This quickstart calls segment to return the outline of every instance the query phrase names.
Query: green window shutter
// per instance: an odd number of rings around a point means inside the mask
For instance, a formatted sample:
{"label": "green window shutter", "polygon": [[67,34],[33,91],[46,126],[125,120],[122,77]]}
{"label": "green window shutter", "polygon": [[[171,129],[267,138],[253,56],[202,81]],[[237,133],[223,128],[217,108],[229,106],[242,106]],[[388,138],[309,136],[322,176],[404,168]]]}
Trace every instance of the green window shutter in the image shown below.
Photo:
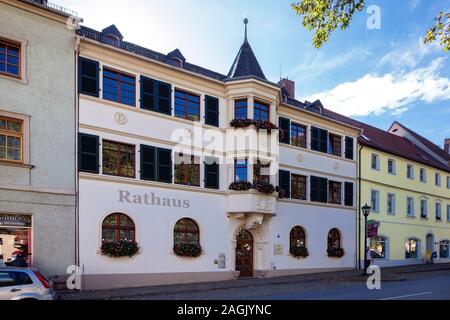
{"label": "green window shutter", "polygon": [[158,148],[157,151],[157,181],[162,182],[168,183],[172,183],[172,150]]}
{"label": "green window shutter", "polygon": [[319,151],[324,152],[322,153],[327,153],[328,151],[328,132],[327,130],[319,129],[320,133],[319,144]]}
{"label": "green window shutter", "polygon": [[156,111],[155,96],[156,98],[155,85],[155,80],[142,76],[141,77],[140,82],[141,94],[140,103],[140,107],[147,110]]}
{"label": "green window shutter", "polygon": [[205,160],[205,188],[214,189],[219,189],[219,177],[220,179],[219,172],[219,166],[218,159],[214,158],[208,158],[206,159]]}
{"label": "green window shutter", "polygon": [[345,206],[349,206],[353,207],[354,203],[353,199],[354,197],[354,184],[350,182],[345,182],[345,200],[344,202]]}
{"label": "green window shutter", "polygon": [[290,184],[291,177],[290,176],[290,171],[280,170],[279,173],[279,187],[285,191],[285,196],[286,198],[290,198],[291,197]]}
{"label": "green window shutter", "polygon": [[279,127],[282,131],[283,130],[284,135],[280,135],[280,142],[286,144],[290,144],[290,129],[291,123],[289,119],[280,117],[279,120]]}
{"label": "green window shutter", "polygon": [[141,88],[141,92],[140,107],[143,109],[149,110],[157,112],[164,114],[171,115],[171,97],[172,89],[171,84],[166,83],[162,82],[142,76],[141,77],[140,82]]}
{"label": "green window shutter", "polygon": [[140,152],[140,157],[141,163],[140,172],[141,180],[157,181],[156,180],[156,148],[151,146],[141,145]]}
{"label": "green window shutter", "polygon": [[345,158],[348,159],[353,160],[354,158],[354,139],[350,137],[345,137]]}
{"label": "green window shutter", "polygon": [[78,164],[80,172],[85,172],[99,174],[99,137],[97,136],[79,133],[79,138],[78,145],[79,143],[78,158]]}
{"label": "green window shutter", "polygon": [[205,124],[217,127],[219,126],[219,99],[218,99],[214,97],[206,96],[205,99]]}
{"label": "green window shutter", "polygon": [[79,93],[81,93],[92,96],[99,97],[99,62],[91,60],[81,57],[79,57],[78,70],[79,74],[78,75],[78,89]]}
{"label": "green window shutter", "polygon": [[327,153],[328,143],[328,132],[329,131],[314,127],[311,127],[311,149],[317,151],[325,153]]}
{"label": "green window shutter", "polygon": [[327,203],[328,201],[328,180],[325,178],[323,178],[312,176],[310,178],[310,200],[314,202],[320,202]]}

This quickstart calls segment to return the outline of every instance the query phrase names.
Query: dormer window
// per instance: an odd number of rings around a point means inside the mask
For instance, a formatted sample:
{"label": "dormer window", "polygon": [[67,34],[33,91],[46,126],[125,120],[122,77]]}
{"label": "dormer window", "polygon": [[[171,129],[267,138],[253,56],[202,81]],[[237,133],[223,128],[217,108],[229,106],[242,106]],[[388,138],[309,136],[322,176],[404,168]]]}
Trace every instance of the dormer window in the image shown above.
{"label": "dormer window", "polygon": [[172,58],[171,59],[171,64],[178,67],[182,68],[183,67],[183,63],[181,59],[174,57]]}
{"label": "dormer window", "polygon": [[120,40],[117,36],[113,35],[107,35],[106,38],[107,45],[108,44],[115,46],[118,46],[120,42]]}

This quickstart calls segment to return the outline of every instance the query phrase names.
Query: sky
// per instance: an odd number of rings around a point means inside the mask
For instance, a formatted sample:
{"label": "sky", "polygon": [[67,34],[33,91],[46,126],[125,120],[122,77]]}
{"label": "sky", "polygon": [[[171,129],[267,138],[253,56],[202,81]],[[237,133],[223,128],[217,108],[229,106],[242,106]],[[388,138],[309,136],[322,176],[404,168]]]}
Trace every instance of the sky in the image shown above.
{"label": "sky", "polygon": [[344,31],[339,30],[332,34],[331,39],[321,49],[315,49],[312,44],[312,32],[303,27],[301,17],[297,16],[291,7],[292,0],[163,0],[130,0],[126,1],[108,0],[52,0],[58,4],[77,11],[85,26],[100,30],[112,24],[116,25],[126,40],[165,54],[179,47],[187,61],[226,75],[243,41],[244,33],[243,18],[249,18],[248,33],[249,41],[268,80],[278,82],[280,77],[287,77],[296,82],[296,99],[303,101],[320,99],[325,107],[377,127],[387,130],[393,121],[398,121],[442,147],[444,139],[450,137],[450,53],[445,53],[437,44],[423,45],[423,38],[439,11],[450,11],[450,0],[368,0],[366,8],[373,5],[379,7],[380,19],[379,29],[368,28],[367,21],[373,21],[374,13],[365,10],[355,16],[350,27]]}

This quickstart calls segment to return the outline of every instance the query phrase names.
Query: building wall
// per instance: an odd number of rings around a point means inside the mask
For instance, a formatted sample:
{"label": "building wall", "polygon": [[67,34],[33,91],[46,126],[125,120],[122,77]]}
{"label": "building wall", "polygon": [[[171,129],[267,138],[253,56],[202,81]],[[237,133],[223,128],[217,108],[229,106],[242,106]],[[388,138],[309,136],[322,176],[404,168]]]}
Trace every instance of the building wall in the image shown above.
{"label": "building wall", "polygon": [[9,165],[0,162],[0,212],[32,215],[33,222],[33,255],[34,265],[49,275],[64,274],[67,267],[75,263],[75,140],[74,67],[74,31],[67,28],[64,18],[19,2],[0,1],[0,37],[22,42],[24,62],[23,79],[17,80],[4,76],[0,76],[0,114],[25,119],[25,163],[21,165]]}
{"label": "building wall", "polygon": [[[376,262],[382,265],[403,264],[421,262],[426,250],[426,237],[430,232],[434,237],[434,242],[450,239],[450,221],[447,216],[447,206],[450,206],[450,190],[446,185],[446,178],[449,173],[412,161],[363,146],[361,158],[362,177],[361,190],[361,205],[371,204],[370,195],[372,190],[379,190],[380,198],[379,202],[380,208],[379,212],[371,212],[369,218],[382,222],[378,233],[389,238],[388,259]],[[420,239],[419,259],[405,259],[405,240],[410,237],[415,237]],[[387,193],[396,194],[396,209],[394,214],[387,214]],[[371,165],[371,154],[377,154],[380,158],[380,170],[372,170]],[[414,197],[414,217],[407,215],[407,197]],[[427,218],[421,218],[420,203],[422,199],[427,200],[428,210]],[[388,173],[387,164],[388,158],[396,161],[396,175]],[[420,182],[419,168],[425,168],[427,173],[427,183]],[[407,179],[407,164],[412,164],[414,168],[414,179]],[[441,220],[436,220],[435,203],[441,203]],[[435,186],[434,173],[438,171],[441,175],[441,187]],[[364,234],[363,219],[361,225],[361,249],[363,248]],[[439,254],[439,245],[435,245],[434,250]]]}

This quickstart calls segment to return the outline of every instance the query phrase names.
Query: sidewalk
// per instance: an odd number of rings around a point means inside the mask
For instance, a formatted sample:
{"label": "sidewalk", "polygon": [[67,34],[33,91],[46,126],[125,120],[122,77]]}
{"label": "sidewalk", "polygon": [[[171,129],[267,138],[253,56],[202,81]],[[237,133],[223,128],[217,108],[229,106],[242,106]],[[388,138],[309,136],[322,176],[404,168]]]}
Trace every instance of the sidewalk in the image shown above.
{"label": "sidewalk", "polygon": [[[362,276],[360,270],[352,270],[348,271],[332,272],[322,273],[306,274],[273,278],[253,278],[217,282],[186,284],[130,288],[90,291],[62,291],[58,292],[58,298],[64,300],[105,300],[139,296],[157,296],[169,294],[185,293],[249,287],[263,287],[288,284],[318,282],[337,282],[366,281],[368,276]],[[407,276],[424,272],[450,270],[450,264],[440,264],[426,265],[422,264],[409,266],[382,268],[382,281],[402,281],[407,280]]]}

